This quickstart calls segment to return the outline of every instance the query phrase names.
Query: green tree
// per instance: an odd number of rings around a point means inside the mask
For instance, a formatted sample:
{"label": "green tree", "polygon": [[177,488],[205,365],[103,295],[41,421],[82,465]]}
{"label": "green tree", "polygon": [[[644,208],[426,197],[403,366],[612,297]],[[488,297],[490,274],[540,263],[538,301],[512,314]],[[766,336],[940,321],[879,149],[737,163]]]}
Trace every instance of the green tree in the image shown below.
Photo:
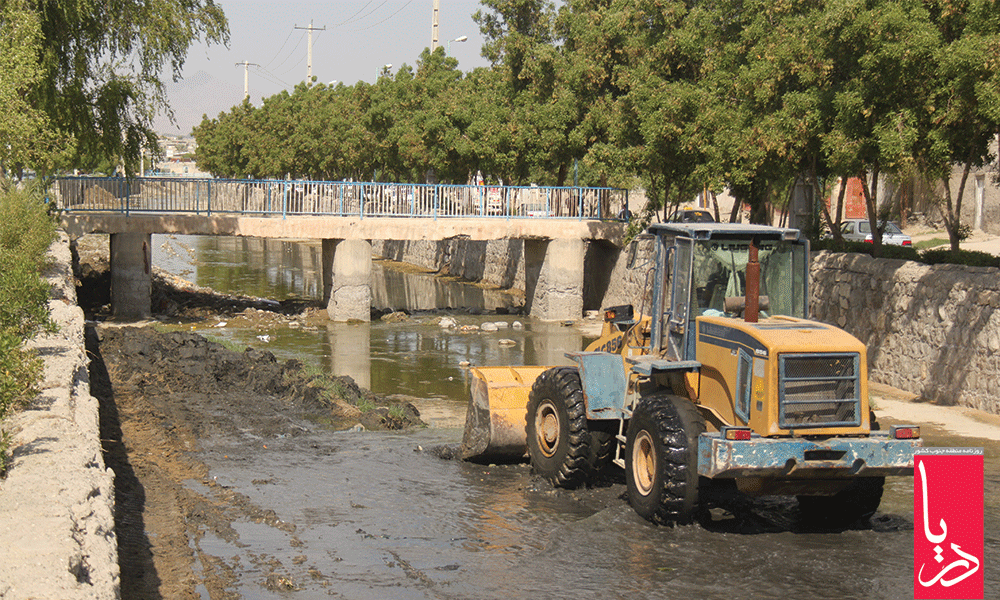
{"label": "green tree", "polygon": [[41,37],[41,28],[38,14],[30,9],[26,2],[4,2],[0,7],[0,22],[3,34],[0,38],[0,105],[4,107],[4,114],[0,120],[0,138],[4,141],[0,146],[0,177],[27,167],[47,170],[59,157],[59,150],[70,141],[55,131],[47,115],[30,102],[29,95],[42,81],[44,74],[38,62],[35,50]]}
{"label": "green tree", "polygon": [[252,130],[249,124],[257,110],[249,102],[245,101],[231,109],[231,113],[221,113],[213,120],[204,115],[202,122],[192,130],[199,145],[195,157],[198,167],[217,176],[230,178],[260,175],[251,171],[249,153],[253,147],[248,137]]}
{"label": "green tree", "polygon": [[143,148],[157,147],[151,124],[157,110],[168,110],[160,75],[168,67],[174,79],[179,79],[189,45],[198,40],[221,44],[228,41],[227,22],[220,7],[211,0],[124,0],[117,2],[92,2],[88,0],[10,0],[3,2],[3,38],[17,38],[19,50],[15,64],[23,101],[29,107],[28,120],[17,131],[46,131],[39,139],[22,133],[11,137],[23,146],[17,152],[21,164],[46,169],[53,161],[54,147],[72,138],[73,166],[83,166],[103,161],[122,162],[129,172],[136,171]]}
{"label": "green tree", "polygon": [[[990,153],[990,143],[1000,131],[1000,15],[995,1],[987,0],[927,1],[930,18],[939,35],[940,44],[934,55],[934,84],[921,117],[926,130],[915,159],[929,179],[939,181],[944,192],[941,210],[949,237],[952,251],[957,252],[961,238],[961,214],[963,198],[970,171],[974,167],[982,167],[994,158]],[[953,188],[951,180],[957,166],[960,173],[957,189]]]}
{"label": "green tree", "polygon": [[[42,373],[42,365],[36,353],[25,348],[23,342],[41,331],[54,329],[48,313],[49,284],[39,276],[40,269],[47,264],[46,253],[55,236],[56,221],[47,213],[42,186],[36,180],[21,189],[16,188],[7,179],[0,183],[0,211],[5,216],[0,222],[0,375],[0,423],[13,410],[32,398],[38,392],[38,382]],[[7,469],[7,434],[0,431],[0,475]]]}

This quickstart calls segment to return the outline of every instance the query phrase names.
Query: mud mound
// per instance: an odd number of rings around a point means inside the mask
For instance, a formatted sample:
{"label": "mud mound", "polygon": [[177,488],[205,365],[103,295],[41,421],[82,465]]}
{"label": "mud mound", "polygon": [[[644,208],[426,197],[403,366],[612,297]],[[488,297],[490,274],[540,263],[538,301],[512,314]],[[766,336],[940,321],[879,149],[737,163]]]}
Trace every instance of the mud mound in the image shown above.
{"label": "mud mound", "polygon": [[103,328],[98,333],[101,353],[117,395],[141,396],[162,409],[162,419],[169,421],[183,420],[196,438],[215,436],[239,438],[297,435],[320,424],[341,430],[361,423],[368,429],[399,429],[422,424],[415,408],[407,404],[396,404],[360,388],[348,377],[330,377],[308,374],[299,361],[280,361],[270,352],[249,348],[240,353],[191,332],[163,333],[149,327]]}

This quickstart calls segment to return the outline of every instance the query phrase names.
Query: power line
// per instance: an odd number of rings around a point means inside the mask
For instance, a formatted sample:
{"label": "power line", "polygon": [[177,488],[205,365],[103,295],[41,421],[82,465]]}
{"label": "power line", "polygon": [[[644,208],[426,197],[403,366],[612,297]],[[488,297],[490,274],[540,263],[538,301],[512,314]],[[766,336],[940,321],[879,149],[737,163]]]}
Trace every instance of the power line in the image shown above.
{"label": "power line", "polygon": [[413,0],[409,0],[409,1],[397,10],[382,20],[367,27],[359,29],[351,30],[354,32],[358,32],[365,31],[383,24],[392,18],[411,4]]}
{"label": "power line", "polygon": [[357,12],[346,20],[340,23],[333,25],[333,27],[338,27],[351,22],[356,17],[367,8],[368,5],[370,5],[372,0],[370,0],[364,4]]}
{"label": "power line", "polygon": [[270,66],[284,48],[291,35],[295,32],[293,28],[289,33],[282,45],[272,59],[267,63],[266,67]]}
{"label": "power line", "polygon": [[282,67],[295,53],[302,41],[305,37],[305,32],[303,32],[295,46],[285,58],[282,62],[272,68],[276,70]]}
{"label": "power line", "polygon": [[262,77],[273,83],[280,84],[286,87],[293,87],[292,84],[287,83],[278,76],[264,68],[258,65],[256,71]]}
{"label": "power line", "polygon": [[379,9],[386,4],[387,0],[383,0],[382,2],[371,10],[366,13],[362,15],[358,16],[371,2],[370,0],[365,6],[354,15],[348,19],[334,26],[337,27],[355,22],[367,17],[375,12]]}

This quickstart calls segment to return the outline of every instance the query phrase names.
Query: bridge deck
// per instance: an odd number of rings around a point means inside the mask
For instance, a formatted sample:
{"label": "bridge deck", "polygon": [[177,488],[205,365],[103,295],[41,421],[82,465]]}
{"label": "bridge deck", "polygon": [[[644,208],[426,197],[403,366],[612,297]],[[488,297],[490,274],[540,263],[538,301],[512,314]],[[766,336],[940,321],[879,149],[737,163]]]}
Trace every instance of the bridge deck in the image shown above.
{"label": "bridge deck", "polygon": [[130,215],[89,212],[62,214],[62,222],[68,234],[74,238],[89,233],[116,233],[183,234],[295,239],[437,240],[461,238],[474,240],[521,239],[567,239],[600,240],[621,245],[625,228],[623,223],[592,220],[513,219],[507,220],[464,218],[441,219],[380,217],[376,218],[318,216],[263,217],[259,216],[134,213]]}

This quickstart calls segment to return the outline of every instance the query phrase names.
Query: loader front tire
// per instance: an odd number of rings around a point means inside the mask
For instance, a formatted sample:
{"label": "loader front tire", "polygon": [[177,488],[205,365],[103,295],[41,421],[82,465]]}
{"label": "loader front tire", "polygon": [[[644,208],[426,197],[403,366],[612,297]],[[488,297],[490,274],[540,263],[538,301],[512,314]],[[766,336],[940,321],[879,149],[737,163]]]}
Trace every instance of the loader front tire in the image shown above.
{"label": "loader front tire", "polygon": [[529,456],[534,471],[558,487],[573,488],[588,484],[602,468],[609,455],[608,448],[613,438],[609,433],[589,430],[586,415],[586,407],[579,372],[576,367],[557,367],[543,372],[535,381],[530,392],[526,415],[526,433]]}
{"label": "loader front tire", "polygon": [[692,521],[697,511],[699,477],[697,469],[698,438],[706,429],[704,420],[692,402],[685,398],[664,394],[654,394],[640,400],[629,422],[625,452],[627,492],[630,504],[640,516],[656,524],[686,524]]}

